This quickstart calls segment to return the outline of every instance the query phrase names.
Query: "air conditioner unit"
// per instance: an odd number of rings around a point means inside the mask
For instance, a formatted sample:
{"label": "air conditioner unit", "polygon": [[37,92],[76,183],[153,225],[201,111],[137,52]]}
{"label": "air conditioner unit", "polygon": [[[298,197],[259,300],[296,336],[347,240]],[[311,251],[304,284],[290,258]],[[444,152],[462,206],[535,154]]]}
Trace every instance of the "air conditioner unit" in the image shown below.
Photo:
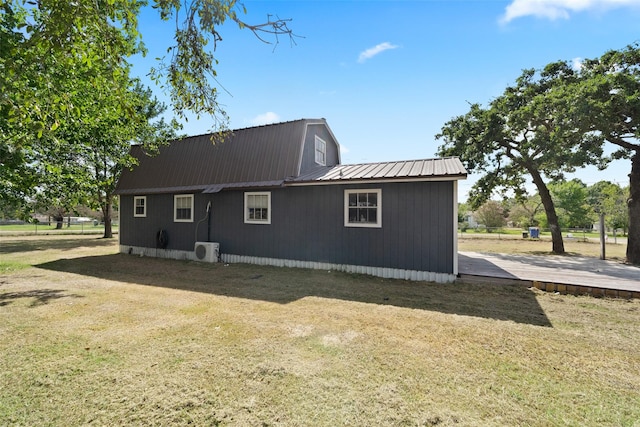
{"label": "air conditioner unit", "polygon": [[215,242],[196,242],[194,250],[196,260],[206,262],[218,262],[219,258],[219,243]]}

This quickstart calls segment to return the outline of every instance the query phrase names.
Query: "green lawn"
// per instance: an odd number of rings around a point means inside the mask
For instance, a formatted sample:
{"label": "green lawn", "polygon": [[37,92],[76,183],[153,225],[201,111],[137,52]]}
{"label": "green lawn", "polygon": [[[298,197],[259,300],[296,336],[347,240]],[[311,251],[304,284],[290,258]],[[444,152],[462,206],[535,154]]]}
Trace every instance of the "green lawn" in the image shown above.
{"label": "green lawn", "polygon": [[206,264],[117,254],[116,241],[92,236],[0,237],[0,279],[0,425],[104,425],[357,426],[638,426],[640,410],[640,301],[556,295],[516,286],[417,283],[324,271],[243,265]]}
{"label": "green lawn", "polygon": [[[61,229],[56,229],[56,224],[52,223],[51,225],[45,224],[22,224],[0,225],[0,236],[5,235],[21,235],[44,234],[100,234],[104,233],[104,225],[99,223],[96,227],[91,221],[86,223],[76,224],[69,226],[65,223]],[[118,229],[117,223],[111,227],[115,233]]]}

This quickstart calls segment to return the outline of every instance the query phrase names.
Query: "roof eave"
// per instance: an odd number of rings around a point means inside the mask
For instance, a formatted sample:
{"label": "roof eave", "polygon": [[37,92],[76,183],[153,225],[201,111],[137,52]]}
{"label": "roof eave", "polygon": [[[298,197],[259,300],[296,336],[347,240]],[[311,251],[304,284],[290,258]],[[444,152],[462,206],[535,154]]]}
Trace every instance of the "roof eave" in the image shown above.
{"label": "roof eave", "polygon": [[408,182],[432,182],[455,181],[464,180],[468,177],[465,173],[460,175],[442,175],[434,176],[412,177],[379,178],[363,178],[343,179],[321,180],[289,181],[284,182],[284,186],[307,186],[330,185],[363,184],[391,183]]}

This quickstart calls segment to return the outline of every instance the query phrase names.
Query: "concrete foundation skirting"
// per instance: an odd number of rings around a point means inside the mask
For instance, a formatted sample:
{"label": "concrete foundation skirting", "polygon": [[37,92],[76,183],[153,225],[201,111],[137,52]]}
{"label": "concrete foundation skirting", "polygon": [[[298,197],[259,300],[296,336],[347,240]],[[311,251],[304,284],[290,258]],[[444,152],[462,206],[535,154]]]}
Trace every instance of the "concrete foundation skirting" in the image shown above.
{"label": "concrete foundation skirting", "polygon": [[186,260],[197,261],[194,251],[171,250],[167,249],[153,248],[124,245],[120,245],[119,249],[120,253],[134,255],[143,257],[144,256],[159,258],[181,260]]}
{"label": "concrete foundation skirting", "polygon": [[340,271],[349,273],[362,274],[385,278],[416,281],[426,281],[440,283],[453,283],[457,277],[453,274],[441,273],[378,267],[340,264],[293,260],[245,256],[241,255],[223,254],[222,261],[229,263],[244,263],[282,267],[303,268],[325,270]]}
{"label": "concrete foundation skirting", "polygon": [[[226,263],[242,263],[282,267],[301,268],[324,270],[340,271],[349,273],[362,274],[385,278],[416,281],[426,281],[440,283],[454,283],[457,277],[452,274],[378,267],[327,263],[310,261],[292,260],[228,254],[221,254],[221,260]],[[120,253],[141,256],[146,256],[169,259],[197,261],[193,251],[186,251],[139,247],[127,245],[120,245]]]}

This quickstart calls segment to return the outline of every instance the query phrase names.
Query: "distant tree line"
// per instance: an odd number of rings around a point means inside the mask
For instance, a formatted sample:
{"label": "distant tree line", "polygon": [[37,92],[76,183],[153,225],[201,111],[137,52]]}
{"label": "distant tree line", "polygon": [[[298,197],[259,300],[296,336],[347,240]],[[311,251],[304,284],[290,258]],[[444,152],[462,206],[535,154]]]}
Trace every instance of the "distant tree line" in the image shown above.
{"label": "distant tree line", "polygon": [[[556,207],[559,227],[563,229],[589,229],[598,223],[600,214],[604,214],[606,228],[613,230],[620,230],[624,234],[628,234],[629,224],[629,215],[626,202],[629,197],[629,187],[622,187],[616,183],[601,181],[589,186],[577,178],[569,181],[556,182],[549,184],[550,195]],[[472,212],[477,223],[481,224],[489,229],[503,227],[508,225],[525,229],[534,226],[549,230],[549,223],[539,194],[505,198],[501,201],[488,200],[473,211],[469,203],[462,203],[459,208],[459,220],[462,228],[467,228],[469,223],[465,224],[468,214]]]}

